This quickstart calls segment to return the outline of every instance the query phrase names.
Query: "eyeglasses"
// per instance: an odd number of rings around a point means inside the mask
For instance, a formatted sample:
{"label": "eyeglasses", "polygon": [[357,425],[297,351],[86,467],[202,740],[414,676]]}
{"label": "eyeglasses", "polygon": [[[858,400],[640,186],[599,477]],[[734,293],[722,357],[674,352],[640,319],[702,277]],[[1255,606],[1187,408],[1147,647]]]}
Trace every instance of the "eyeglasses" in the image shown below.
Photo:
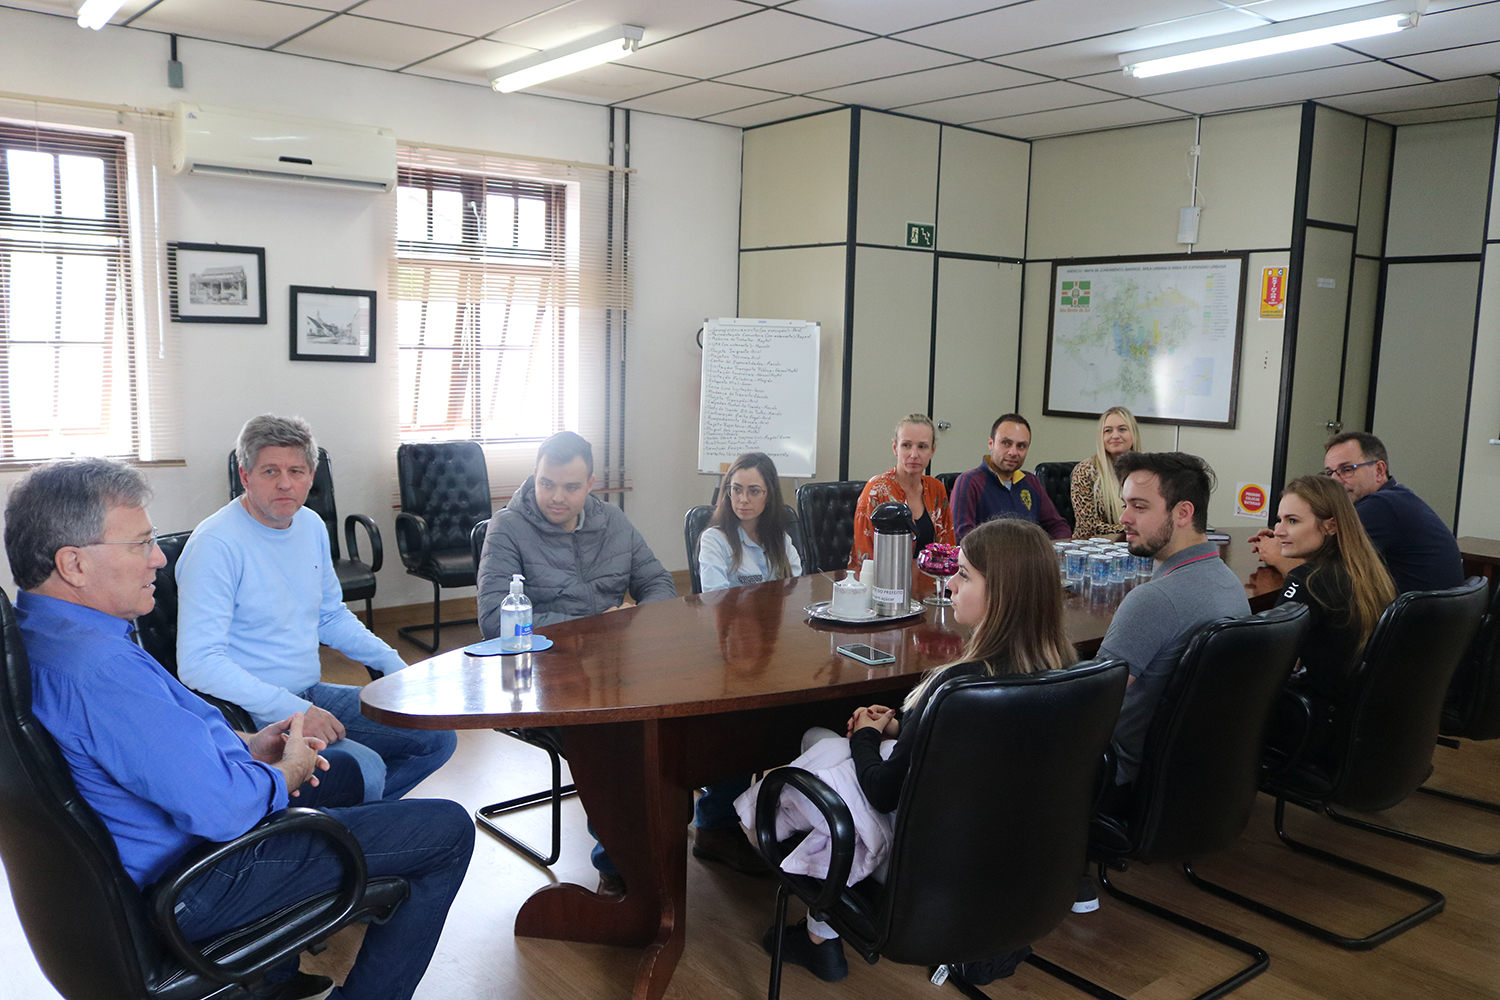
{"label": "eyeglasses", "polygon": [[154,535],[146,539],[129,541],[99,541],[79,547],[90,547],[102,545],[117,545],[134,546],[143,558],[149,558],[152,553],[159,543],[157,537]]}
{"label": "eyeglasses", "polygon": [[1327,477],[1335,477],[1341,480],[1347,480],[1357,469],[1374,464],[1380,460],[1377,459],[1354,464],[1344,464],[1332,469],[1325,468],[1321,474]]}
{"label": "eyeglasses", "polygon": [[758,486],[743,487],[739,484],[732,484],[729,489],[730,495],[737,498],[744,496],[748,496],[752,500],[763,498],[766,494],[765,488]]}

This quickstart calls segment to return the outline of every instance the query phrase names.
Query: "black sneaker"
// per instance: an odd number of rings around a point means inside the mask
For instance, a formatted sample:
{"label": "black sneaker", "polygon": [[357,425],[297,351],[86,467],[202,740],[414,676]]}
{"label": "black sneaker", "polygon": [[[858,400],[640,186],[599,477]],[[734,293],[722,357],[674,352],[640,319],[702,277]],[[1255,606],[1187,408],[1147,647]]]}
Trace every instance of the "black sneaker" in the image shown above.
{"label": "black sneaker", "polygon": [[1076,898],[1071,908],[1073,913],[1086,913],[1098,910],[1100,905],[1098,893],[1091,877],[1085,874],[1082,878]]}
{"label": "black sneaker", "polygon": [[[848,966],[840,939],[834,938],[815,945],[808,936],[805,919],[796,924],[779,928],[782,935],[782,957],[784,963],[800,965],[825,982],[838,982],[848,975]],[[778,928],[772,925],[763,935],[762,944],[769,955],[773,952],[775,938]]]}

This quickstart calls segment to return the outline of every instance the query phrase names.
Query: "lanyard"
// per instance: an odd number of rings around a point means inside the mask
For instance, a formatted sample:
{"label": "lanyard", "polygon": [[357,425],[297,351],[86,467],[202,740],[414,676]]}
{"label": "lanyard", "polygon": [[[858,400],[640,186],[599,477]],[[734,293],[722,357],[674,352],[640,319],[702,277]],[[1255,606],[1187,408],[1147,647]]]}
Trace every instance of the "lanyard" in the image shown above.
{"label": "lanyard", "polygon": [[1180,569],[1186,566],[1206,559],[1219,557],[1217,552],[1209,552],[1186,560],[1164,573],[1163,578]]}

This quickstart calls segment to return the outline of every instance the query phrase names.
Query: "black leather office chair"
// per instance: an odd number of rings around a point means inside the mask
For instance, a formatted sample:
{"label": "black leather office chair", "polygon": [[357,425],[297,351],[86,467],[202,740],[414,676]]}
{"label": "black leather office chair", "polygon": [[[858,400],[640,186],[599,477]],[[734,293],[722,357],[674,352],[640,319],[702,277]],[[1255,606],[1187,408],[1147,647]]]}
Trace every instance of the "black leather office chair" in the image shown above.
{"label": "black leather office chair", "polygon": [[[338,536],[338,519],[329,454],[321,446],[318,450],[318,464],[305,506],[321,516],[327,528],[334,567],[346,602],[363,600],[366,605],[366,626],[373,625],[373,600],[377,586],[376,575],[383,564],[383,546],[379,528],[371,518],[362,514],[349,514],[343,522],[348,559],[343,557]],[[244,493],[240,478],[236,452],[231,450],[228,459],[228,474],[231,500]],[[371,562],[367,564],[360,559],[355,530],[356,523],[365,529],[371,552]]]}
{"label": "black leather office chair", "polygon": [[[441,621],[440,598],[442,588],[476,586],[476,566],[469,537],[475,524],[492,516],[487,467],[482,448],[473,441],[402,444],[396,453],[402,510],[397,517],[397,544],[407,573],[430,581],[433,586],[433,624],[398,628],[398,635],[429,653],[438,650],[441,626],[476,624],[478,619]],[[416,638],[414,632],[432,631],[431,644]]]}
{"label": "black leather office chair", "polygon": [[[834,925],[848,945],[871,962],[877,955],[903,964],[934,965],[973,962],[1009,953],[1046,935],[1070,910],[1083,863],[1100,759],[1112,732],[1126,685],[1126,664],[1106,660],[1033,677],[959,678],[940,685],[918,725],[910,768],[897,811],[887,879],[883,886],[868,880],[846,889],[854,848],[853,824],[847,805],[827,784],[799,767],[771,771],[761,786],[756,811],[757,840],[778,881],[776,926],[784,925],[789,894],[797,893],[817,918]],[[782,873],[779,866],[792,844],[775,841],[775,814],[782,787],[793,787],[807,795],[829,823],[834,842],[828,879]],[[781,936],[776,934],[769,991],[771,1000],[779,996]]]}
{"label": "black leather office chair", "polygon": [[[192,532],[188,531],[158,536],[158,543],[167,559],[167,563],[156,571],[155,602],[152,611],[136,620],[137,636],[141,646],[174,677],[178,676],[176,649],[178,610],[178,591],[175,575],[175,566]],[[257,729],[248,712],[237,704],[200,692],[194,692],[219,709],[234,730],[253,734]]]}
{"label": "black leather office chair", "polygon": [[825,572],[847,569],[853,543],[854,519],[859,497],[865,485],[865,481],[837,481],[824,483],[807,483],[796,489],[798,516],[803,526],[805,553],[812,556],[811,563],[804,557],[803,563],[806,572]]}
{"label": "black leather office chair", "polygon": [[[1500,738],[1500,590],[1497,590],[1470,650],[1454,676],[1441,716],[1438,743],[1457,750],[1460,739],[1482,741]],[[1500,851],[1484,852],[1412,834],[1389,826],[1354,820],[1335,815],[1335,819],[1349,822],[1366,830],[1484,864],[1500,864]],[[1500,803],[1435,788],[1424,784],[1416,791],[1458,803],[1500,816]]]}
{"label": "black leather office chair", "polygon": [[[1227,994],[1267,969],[1270,961],[1264,949],[1124,891],[1109,879],[1109,870],[1124,871],[1129,863],[1187,862],[1218,852],[1236,840],[1248,824],[1257,794],[1266,725],[1296,661],[1310,618],[1306,606],[1286,605],[1252,617],[1219,620],[1200,627],[1190,640],[1168,680],[1146,736],[1139,773],[1129,792],[1108,788],[1105,809],[1095,816],[1090,833],[1089,856],[1097,862],[1098,877],[1110,896],[1251,957],[1251,964],[1200,993],[1194,1000],[1207,1000]],[[1074,976],[1037,955],[1032,963],[1071,983]],[[1093,983],[1089,991],[1098,998],[1116,995]]]}
{"label": "black leather office chair", "polygon": [[[702,594],[702,584],[698,561],[698,540],[712,517],[714,507],[707,505],[698,505],[688,510],[684,522],[684,536],[692,594]],[[803,541],[800,521],[792,507],[788,504],[785,508],[788,535],[803,567],[803,576],[813,571],[809,567]]]}
{"label": "black leather office chair", "polygon": [[1277,836],[1291,849],[1419,897],[1426,903],[1419,909],[1364,937],[1341,935],[1205,879],[1189,863],[1183,866],[1195,884],[1221,897],[1325,941],[1350,950],[1368,950],[1443,911],[1446,898],[1436,890],[1294,840],[1284,830],[1285,805],[1290,802],[1354,826],[1364,825],[1338,813],[1339,809],[1378,813],[1403,801],[1429,777],[1444,697],[1456,668],[1477,633],[1486,605],[1485,581],[1477,578],[1450,590],[1401,594],[1384,612],[1364,650],[1362,662],[1345,681],[1348,701],[1328,714],[1300,698],[1306,723],[1299,749],[1289,759],[1271,758],[1272,766],[1262,780],[1262,789],[1276,798],[1274,821]]}
{"label": "black leather office chair", "polygon": [[944,487],[946,496],[951,500],[955,484],[961,473],[956,472],[938,474],[934,477],[940,481]]}
{"label": "black leather office chair", "polygon": [[[70,1000],[128,997],[155,1000],[231,1000],[245,996],[234,984],[254,984],[270,968],[320,943],[350,922],[387,919],[410,893],[405,878],[368,879],[358,842],[331,815],[297,808],[271,815],[240,838],[225,844],[205,843],[192,850],[144,894],[123,869],[112,835],[75,787],[70,771],[55,743],[31,711],[30,669],[9,600],[0,595],[0,848],[17,912],[37,962],[58,992]],[[285,909],[211,940],[186,943],[172,911],[178,894],[204,866],[270,836],[311,833],[331,839],[345,859],[345,880],[338,890],[298,901],[290,896]]]}
{"label": "black leather office chair", "polygon": [[1035,473],[1058,512],[1067,522],[1071,528],[1076,526],[1076,517],[1071,498],[1071,476],[1078,462],[1050,462],[1038,464],[1035,468]]}
{"label": "black leather office chair", "polygon": [[[571,783],[564,785],[561,778],[561,744],[557,727],[502,728],[496,731],[543,750],[549,757],[551,780],[549,788],[480,807],[474,813],[478,825],[539,866],[549,869],[561,856],[561,803],[563,798],[576,794],[576,786]],[[494,817],[527,807],[548,801],[551,806],[550,852],[546,856],[526,842],[500,827]],[[477,573],[489,519],[475,525],[471,533],[471,554]]]}

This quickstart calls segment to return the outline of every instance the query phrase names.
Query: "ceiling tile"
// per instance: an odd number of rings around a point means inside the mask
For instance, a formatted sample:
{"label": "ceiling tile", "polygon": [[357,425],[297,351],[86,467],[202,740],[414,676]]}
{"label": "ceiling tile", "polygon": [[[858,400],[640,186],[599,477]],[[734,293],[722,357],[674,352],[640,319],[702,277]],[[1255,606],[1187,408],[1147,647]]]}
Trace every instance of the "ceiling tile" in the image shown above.
{"label": "ceiling tile", "polygon": [[365,0],[353,11],[360,16],[473,36],[486,35],[557,6],[557,0],[440,0]]}
{"label": "ceiling tile", "polygon": [[784,98],[706,118],[707,121],[744,128],[840,107],[840,105],[805,97],[796,96]]}
{"label": "ceiling tile", "polygon": [[1393,34],[1348,43],[1351,48],[1381,57],[1425,52],[1500,38],[1500,4],[1493,4],[1427,14],[1423,16],[1415,28]]}
{"label": "ceiling tile", "polygon": [[756,11],[757,7],[735,0],[553,0],[552,10],[492,33],[490,38],[540,49],[549,49],[621,24],[635,24],[645,28],[643,43],[649,45],[680,34]]}
{"label": "ceiling tile", "polygon": [[1139,124],[1184,117],[1180,112],[1136,100],[1120,100],[1110,102],[1041,112],[986,121],[970,123],[972,127],[1021,138],[1031,138]]}
{"label": "ceiling tile", "polygon": [[1384,63],[1368,62],[1352,66],[1306,72],[1156,95],[1155,100],[1162,104],[1198,114],[1286,103],[1397,86],[1420,79],[1412,74]]}
{"label": "ceiling tile", "polygon": [[1490,101],[1444,107],[1394,112],[1371,116],[1378,120],[1393,125],[1404,125],[1477,118],[1491,119],[1496,116],[1497,105],[1496,101]]}
{"label": "ceiling tile", "polygon": [[730,21],[678,36],[659,43],[642,46],[634,58],[635,64],[648,68],[700,77],[712,77],[824,49],[869,39],[870,35],[773,10],[765,10]]}
{"label": "ceiling tile", "polygon": [[728,82],[752,86],[764,86],[783,91],[798,93],[827,89],[874,78],[906,73],[960,62],[959,57],[888,39],[872,40],[812,54],[728,75],[719,79]]}
{"label": "ceiling tile", "polygon": [[871,81],[818,92],[813,96],[842,103],[857,104],[878,108],[888,108],[957,95],[976,93],[1032,83],[1044,82],[1045,78],[983,62],[969,62],[961,64]]}
{"label": "ceiling tile", "polygon": [[640,69],[627,64],[611,63],[553,80],[526,90],[526,93],[585,100],[594,103],[612,104],[690,83],[692,78]]}
{"label": "ceiling tile", "polygon": [[766,91],[713,82],[697,82],[685,86],[625,102],[622,106],[637,110],[693,118],[705,117],[764,102],[782,96]]}
{"label": "ceiling tile", "polygon": [[1407,110],[1448,106],[1495,99],[1497,82],[1494,78],[1485,76],[1455,81],[1422,84],[1328,98],[1324,102],[1331,106],[1357,114],[1372,115]]}
{"label": "ceiling tile", "polygon": [[1081,78],[1076,81],[1130,96],[1141,96],[1238,82],[1326,68],[1370,62],[1368,58],[1334,46],[1324,46],[1319,48],[1178,73],[1174,73],[1141,79],[1129,76],[1120,70]]}
{"label": "ceiling tile", "polygon": [[1143,23],[1155,23],[1224,9],[1211,0],[1152,0],[1148,16],[1141,3],[1128,3],[1117,0],[1032,0],[901,34],[902,39],[977,57],[995,56],[1139,27]]}
{"label": "ceiling tile", "polygon": [[1398,65],[1440,79],[1448,80],[1487,74],[1500,73],[1500,42],[1490,42],[1454,49],[1419,55],[1397,57],[1390,60]]}
{"label": "ceiling tile", "polygon": [[309,28],[330,16],[327,11],[255,0],[164,0],[131,22],[133,27],[259,47],[268,47]]}
{"label": "ceiling tile", "polygon": [[1002,6],[1015,0],[922,0],[918,4],[908,0],[795,0],[783,5],[781,9],[880,34],[890,34]]}
{"label": "ceiling tile", "polygon": [[462,36],[346,15],[340,15],[278,47],[278,51],[337,60],[381,69],[395,69],[424,60],[466,41]]}
{"label": "ceiling tile", "polygon": [[488,85],[486,70],[533,54],[534,50],[487,40],[477,40],[408,67],[408,71],[422,75],[465,82],[476,82]]}
{"label": "ceiling tile", "polygon": [[904,112],[945,122],[965,123],[1064,107],[1112,100],[1111,94],[1067,82],[1056,81],[901,107]]}

